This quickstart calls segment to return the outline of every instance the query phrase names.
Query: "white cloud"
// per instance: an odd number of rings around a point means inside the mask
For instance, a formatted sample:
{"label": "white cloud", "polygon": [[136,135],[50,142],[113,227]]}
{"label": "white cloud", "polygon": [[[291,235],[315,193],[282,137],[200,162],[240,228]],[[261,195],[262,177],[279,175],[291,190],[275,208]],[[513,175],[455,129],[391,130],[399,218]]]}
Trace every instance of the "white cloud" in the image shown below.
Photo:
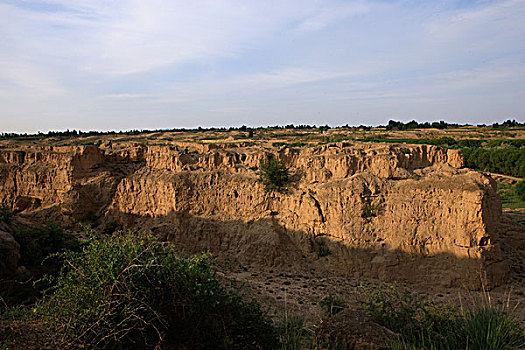
{"label": "white cloud", "polygon": [[5,61],[4,62],[0,61],[0,90],[15,92],[14,91],[24,92],[26,94],[33,94],[42,98],[65,94],[66,90],[48,74],[39,70],[38,68],[31,64],[19,62]]}
{"label": "white cloud", "polygon": [[320,30],[330,25],[353,16],[367,14],[371,9],[371,5],[364,2],[350,2],[337,6],[333,6],[333,4],[327,3],[305,19],[298,25],[297,30],[303,32],[308,32]]}

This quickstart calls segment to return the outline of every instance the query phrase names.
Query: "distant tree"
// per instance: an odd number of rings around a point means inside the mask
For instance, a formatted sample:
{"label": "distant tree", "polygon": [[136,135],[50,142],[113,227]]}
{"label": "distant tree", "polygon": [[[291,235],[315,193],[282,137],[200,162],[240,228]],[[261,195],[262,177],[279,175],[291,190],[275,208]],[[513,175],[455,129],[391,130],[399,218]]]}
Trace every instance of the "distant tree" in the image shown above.
{"label": "distant tree", "polygon": [[521,200],[524,201],[525,201],[525,180],[522,180],[516,184],[515,189],[516,193]]}

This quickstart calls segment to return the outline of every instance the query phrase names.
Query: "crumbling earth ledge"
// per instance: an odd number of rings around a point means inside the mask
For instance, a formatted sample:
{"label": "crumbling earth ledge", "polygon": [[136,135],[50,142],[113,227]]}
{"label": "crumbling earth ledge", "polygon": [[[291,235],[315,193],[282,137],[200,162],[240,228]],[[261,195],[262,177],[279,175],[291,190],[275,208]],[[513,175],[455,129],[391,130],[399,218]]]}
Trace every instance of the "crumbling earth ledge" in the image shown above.
{"label": "crumbling earth ledge", "polygon": [[[498,233],[501,217],[501,204],[494,181],[486,175],[466,169],[460,152],[427,145],[382,145],[362,143],[338,143],[306,148],[268,147],[254,143],[243,142],[226,144],[183,143],[167,146],[146,146],[135,144],[124,144],[117,147],[75,146],[40,146],[0,149],[0,202],[5,203],[25,217],[38,222],[53,220],[72,228],[89,218],[102,226],[112,221],[127,227],[149,229],[179,243],[181,248],[191,252],[210,250],[220,257],[275,265],[320,260],[354,277],[365,275],[382,279],[477,288],[483,280],[489,285],[504,284],[510,269],[498,246]],[[266,193],[257,176],[259,161],[273,155],[286,164],[293,176],[285,193]],[[320,240],[329,247],[330,255],[324,258],[317,253]]]}

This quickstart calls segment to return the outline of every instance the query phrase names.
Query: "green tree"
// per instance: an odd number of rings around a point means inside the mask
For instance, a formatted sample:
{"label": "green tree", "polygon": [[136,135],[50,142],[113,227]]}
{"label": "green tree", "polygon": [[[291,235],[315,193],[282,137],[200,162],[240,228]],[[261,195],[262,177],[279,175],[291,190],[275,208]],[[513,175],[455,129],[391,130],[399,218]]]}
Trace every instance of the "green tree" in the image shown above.
{"label": "green tree", "polygon": [[289,170],[285,166],[283,162],[273,157],[265,160],[261,160],[260,165],[260,169],[258,173],[259,177],[259,181],[263,183],[265,187],[265,191],[268,192],[276,191],[280,192],[284,190],[289,179]]}
{"label": "green tree", "polygon": [[523,201],[525,201],[525,180],[522,180],[518,182],[515,187],[515,191],[519,198]]}

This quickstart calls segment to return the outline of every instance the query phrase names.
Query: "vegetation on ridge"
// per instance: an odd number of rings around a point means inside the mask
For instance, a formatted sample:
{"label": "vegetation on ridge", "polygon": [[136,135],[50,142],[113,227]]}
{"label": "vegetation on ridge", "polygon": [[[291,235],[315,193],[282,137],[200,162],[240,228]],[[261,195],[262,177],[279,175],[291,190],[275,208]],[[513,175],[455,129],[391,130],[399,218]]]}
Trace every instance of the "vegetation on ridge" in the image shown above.
{"label": "vegetation on ridge", "polygon": [[259,181],[263,183],[265,187],[265,191],[268,192],[276,191],[281,192],[285,189],[289,178],[289,172],[283,162],[272,157],[265,160],[261,160],[258,174],[259,176]]}

